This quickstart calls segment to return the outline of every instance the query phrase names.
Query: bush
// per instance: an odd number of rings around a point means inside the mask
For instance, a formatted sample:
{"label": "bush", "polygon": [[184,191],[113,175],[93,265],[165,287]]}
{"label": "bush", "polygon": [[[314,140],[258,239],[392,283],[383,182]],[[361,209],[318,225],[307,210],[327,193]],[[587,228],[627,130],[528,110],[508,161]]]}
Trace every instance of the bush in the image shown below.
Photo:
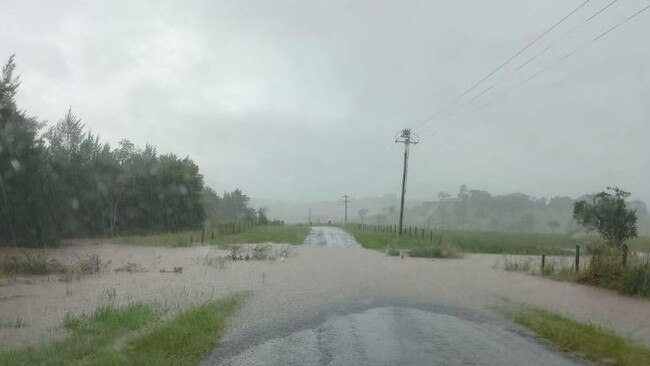
{"label": "bush", "polygon": [[628,267],[625,269],[623,277],[621,280],[621,291],[627,294],[648,297],[650,297],[650,258],[647,257],[641,260],[636,259],[628,263]]}
{"label": "bush", "polygon": [[56,260],[47,256],[44,252],[31,253],[27,252],[21,254],[4,256],[0,258],[0,276],[5,275],[45,275],[53,273],[62,273],[64,269],[63,265]]}
{"label": "bush", "polygon": [[624,272],[624,268],[622,258],[617,251],[604,245],[593,247],[588,250],[592,255],[590,262],[585,271],[580,274],[579,281],[585,283],[602,287],[616,289],[620,288],[620,281]]}
{"label": "bush", "polygon": [[461,252],[453,245],[449,243],[445,242],[437,245],[431,245],[419,246],[415,247],[409,251],[409,256],[413,257],[434,258],[458,258],[462,257]]}
{"label": "bush", "polygon": [[389,256],[400,256],[400,250],[391,248],[387,248],[386,253]]}
{"label": "bush", "polygon": [[636,257],[631,258],[625,266],[619,251],[603,246],[591,249],[592,257],[587,269],[580,274],[579,281],[585,283],[597,286],[616,290],[626,294],[639,296],[650,297],[650,257],[646,257],[642,258]]}
{"label": "bush", "polygon": [[441,258],[443,255],[442,248],[438,247],[429,246],[427,247],[419,247],[409,250],[409,256],[413,257],[436,258]]}

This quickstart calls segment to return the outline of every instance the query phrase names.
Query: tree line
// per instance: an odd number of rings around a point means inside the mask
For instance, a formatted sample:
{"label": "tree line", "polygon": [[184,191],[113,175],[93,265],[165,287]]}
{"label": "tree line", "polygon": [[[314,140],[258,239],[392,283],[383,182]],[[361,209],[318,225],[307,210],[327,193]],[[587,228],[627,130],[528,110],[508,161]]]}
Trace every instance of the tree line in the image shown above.
{"label": "tree line", "polygon": [[[584,229],[572,216],[575,202],[587,199],[587,195],[579,197],[575,199],[567,196],[557,196],[549,198],[541,197],[534,197],[521,193],[515,193],[500,195],[494,195],[485,190],[471,189],[465,185],[461,185],[457,194],[439,192],[435,199],[415,205],[407,209],[406,216],[408,224],[423,227],[479,230],[504,231],[562,232],[572,234]],[[394,221],[398,212],[395,206],[384,207],[381,213],[370,215],[368,210],[362,209],[357,212],[362,222],[376,222],[382,224]],[[648,217],[647,207],[644,202],[636,200],[626,202],[627,207],[634,210],[641,223],[647,223]]]}
{"label": "tree line", "polygon": [[16,105],[16,96],[20,83],[14,74],[16,66],[13,55],[3,69],[0,84],[0,245],[46,245],[67,237],[94,237],[138,233],[171,232],[201,227],[207,217],[222,219],[258,218],[263,211],[256,211],[249,207],[249,199],[238,189],[220,197],[206,185],[197,165],[190,157],[180,158],[174,154],[159,154],[154,146],[138,147],[128,140],[122,140],[115,149],[87,129],[79,118],[69,111],[65,117],[49,128]]}

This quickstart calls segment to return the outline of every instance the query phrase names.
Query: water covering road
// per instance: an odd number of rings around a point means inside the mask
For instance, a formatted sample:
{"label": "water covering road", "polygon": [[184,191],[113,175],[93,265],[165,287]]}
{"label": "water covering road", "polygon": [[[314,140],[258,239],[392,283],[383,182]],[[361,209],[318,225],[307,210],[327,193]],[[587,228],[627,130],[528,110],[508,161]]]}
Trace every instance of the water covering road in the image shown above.
{"label": "water covering road", "polygon": [[[321,315],[305,315],[294,311],[288,320],[271,322],[260,327],[251,324],[249,337],[238,337],[227,342],[205,363],[212,365],[434,365],[578,365],[575,361],[557,352],[547,345],[499,320],[458,307],[451,308],[433,303],[424,304],[412,302],[407,298],[376,298],[372,295],[340,299],[335,306],[328,302],[328,296],[310,297]],[[334,227],[315,227],[305,241],[304,245],[317,246],[319,251],[328,248],[360,248],[354,238],[342,230]],[[322,278],[312,278],[315,286]]]}
{"label": "water covering road", "polygon": [[303,245],[310,245],[321,246],[331,248],[361,248],[360,244],[348,233],[336,227],[312,227],[310,234],[306,238]]}

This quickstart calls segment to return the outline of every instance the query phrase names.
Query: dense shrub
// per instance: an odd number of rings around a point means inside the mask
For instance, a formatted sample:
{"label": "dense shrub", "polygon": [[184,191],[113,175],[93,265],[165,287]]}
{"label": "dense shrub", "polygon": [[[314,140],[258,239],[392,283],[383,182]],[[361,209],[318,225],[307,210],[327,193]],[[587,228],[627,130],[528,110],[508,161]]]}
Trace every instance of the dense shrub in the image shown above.
{"label": "dense shrub", "polygon": [[623,265],[623,259],[618,250],[612,249],[605,246],[590,249],[592,256],[589,264],[585,270],[580,273],[579,281],[585,283],[601,287],[613,289],[626,294],[640,296],[650,297],[650,258],[635,256],[631,258],[627,261],[627,265]]}

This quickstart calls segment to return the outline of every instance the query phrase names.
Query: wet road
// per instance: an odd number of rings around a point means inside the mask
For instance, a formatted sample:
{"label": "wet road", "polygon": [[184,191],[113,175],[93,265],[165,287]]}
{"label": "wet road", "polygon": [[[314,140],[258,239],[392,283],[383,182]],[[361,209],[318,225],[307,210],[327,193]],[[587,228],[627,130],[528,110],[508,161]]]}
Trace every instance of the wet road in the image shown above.
{"label": "wet road", "polygon": [[394,307],[381,307],[347,315],[333,317],[317,328],[302,330],[281,338],[275,338],[250,348],[219,364],[224,365],[412,365],[521,365],[560,366],[577,365],[573,361],[555,353],[536,341],[496,326],[469,321],[453,316],[410,308]]}
{"label": "wet road", "polygon": [[306,238],[303,245],[308,245],[321,246],[331,248],[359,248],[361,247],[351,235],[344,231],[336,227],[312,227],[310,234]]}
{"label": "wet road", "polygon": [[[379,292],[337,296],[313,294],[306,303],[313,310],[306,312],[298,311],[299,307],[285,308],[286,316],[268,312],[264,318],[276,320],[259,322],[245,322],[245,315],[241,320],[245,326],[238,329],[238,335],[229,339],[206,361],[207,365],[373,365],[570,365],[580,364],[517,328],[491,316],[457,306],[451,307],[430,301],[423,303],[408,298],[385,295]],[[327,248],[361,248],[354,238],[340,229],[332,227],[315,227],[303,244]],[[322,278],[314,276],[312,288],[317,289]],[[313,263],[330,269],[331,263]],[[275,296],[283,296],[281,290]]]}

